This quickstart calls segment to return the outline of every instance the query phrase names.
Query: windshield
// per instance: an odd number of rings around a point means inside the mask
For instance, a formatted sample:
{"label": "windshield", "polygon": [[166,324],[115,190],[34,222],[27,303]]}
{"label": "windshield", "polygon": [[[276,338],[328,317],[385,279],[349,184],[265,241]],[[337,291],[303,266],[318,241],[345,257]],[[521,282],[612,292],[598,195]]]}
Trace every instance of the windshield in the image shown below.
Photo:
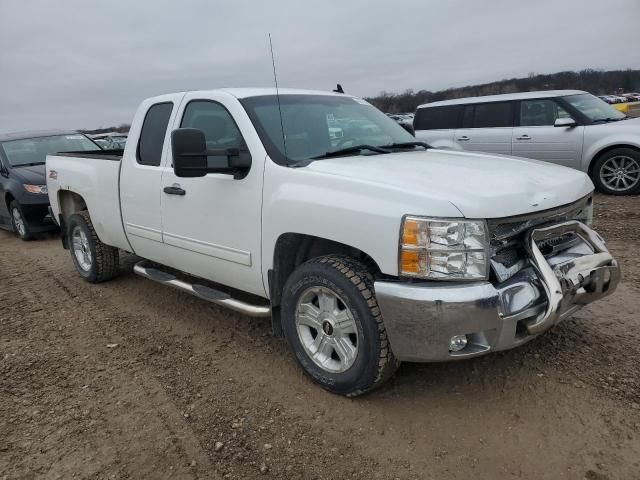
{"label": "windshield", "polygon": [[77,151],[86,151],[99,150],[99,147],[92,141],[83,135],[79,134],[69,134],[56,136],[32,138],[26,139],[7,141],[2,143],[2,147],[8,160],[10,165],[14,167],[23,165],[38,164],[45,164],[46,155],[55,153]]}
{"label": "windshield", "polygon": [[563,99],[591,120],[595,122],[620,120],[626,118],[626,115],[611,106],[601,99],[590,94],[580,94],[562,97]]}
{"label": "windshield", "polygon": [[[246,98],[241,101],[263,142],[270,157],[279,164],[287,164],[325,156],[331,152],[361,145],[377,147],[400,143],[415,142],[415,138],[394,121],[365,101],[347,96],[311,95],[280,95],[280,107],[282,111],[282,124],[279,115],[278,99],[276,95]],[[353,149],[343,155],[375,154],[380,153],[365,149]],[[283,128],[285,133],[286,150],[282,132]]]}

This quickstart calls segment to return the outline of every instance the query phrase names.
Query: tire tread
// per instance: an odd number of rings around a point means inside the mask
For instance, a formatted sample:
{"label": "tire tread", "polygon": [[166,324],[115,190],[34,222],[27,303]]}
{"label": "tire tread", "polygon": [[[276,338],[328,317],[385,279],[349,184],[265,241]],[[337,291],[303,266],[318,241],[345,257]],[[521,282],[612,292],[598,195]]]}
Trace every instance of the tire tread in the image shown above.
{"label": "tire tread", "polygon": [[376,299],[374,287],[374,277],[369,268],[362,262],[346,255],[328,255],[308,260],[307,264],[314,263],[323,264],[332,268],[344,275],[360,292],[376,324],[378,332],[379,355],[378,357],[377,374],[369,384],[347,394],[348,397],[355,397],[369,392],[380,386],[393,376],[400,363],[394,355],[390,347],[381,312]]}

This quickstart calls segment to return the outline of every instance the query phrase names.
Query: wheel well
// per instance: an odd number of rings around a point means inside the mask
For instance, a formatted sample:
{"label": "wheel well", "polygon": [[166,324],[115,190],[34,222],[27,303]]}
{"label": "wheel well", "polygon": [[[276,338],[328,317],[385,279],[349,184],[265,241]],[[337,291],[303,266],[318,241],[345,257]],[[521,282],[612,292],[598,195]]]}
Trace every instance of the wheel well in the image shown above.
{"label": "wheel well", "polygon": [[284,284],[293,271],[301,264],[313,258],[331,254],[342,254],[360,260],[370,267],[374,275],[380,274],[380,269],[376,262],[366,253],[358,249],[342,243],[319,237],[294,233],[287,233],[279,236],[275,247],[273,268],[269,272],[269,283],[270,299],[272,307],[272,323],[274,334],[282,335],[279,310]]}
{"label": "wheel well", "polygon": [[5,201],[7,209],[8,211],[11,203],[11,202],[15,200],[14,196],[11,193],[7,192],[5,196]]}
{"label": "wheel well", "polygon": [[87,206],[82,196],[74,192],[66,190],[60,190],[58,193],[58,201],[60,213],[63,217],[66,222],[72,214],[87,210]]}
{"label": "wheel well", "polygon": [[594,166],[598,159],[607,153],[613,150],[621,148],[625,148],[633,150],[640,153],[640,148],[633,145],[619,144],[609,146],[601,150],[595,155],[593,157],[589,165],[588,169],[588,173],[591,178]]}

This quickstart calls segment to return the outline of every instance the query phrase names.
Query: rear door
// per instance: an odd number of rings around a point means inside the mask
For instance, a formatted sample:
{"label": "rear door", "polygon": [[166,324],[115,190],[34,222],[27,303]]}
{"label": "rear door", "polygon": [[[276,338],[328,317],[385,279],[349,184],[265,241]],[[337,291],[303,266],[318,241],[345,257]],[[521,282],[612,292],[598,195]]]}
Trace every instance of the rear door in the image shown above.
{"label": "rear door", "polygon": [[555,120],[559,118],[572,118],[569,113],[553,99],[533,99],[519,101],[517,121],[519,125],[513,129],[513,155],[546,161],[573,168],[580,168],[580,161],[582,153],[584,132],[584,126],[566,127],[554,127]]}
{"label": "rear door", "polygon": [[168,130],[174,119],[183,94],[173,94],[153,99],[149,103],[141,105],[141,111],[145,113],[136,117],[130,131],[130,138],[138,140],[137,144],[127,144],[122,161],[120,180],[120,189],[121,207],[124,227],[130,244],[137,254],[156,261],[162,261],[163,255],[161,212],[161,198],[162,166],[167,158],[169,137]]}
{"label": "rear door", "polygon": [[514,121],[513,102],[499,102],[483,103],[472,105],[464,105],[462,127],[454,132],[454,140],[458,146],[466,150],[500,154],[512,154],[512,136]]}

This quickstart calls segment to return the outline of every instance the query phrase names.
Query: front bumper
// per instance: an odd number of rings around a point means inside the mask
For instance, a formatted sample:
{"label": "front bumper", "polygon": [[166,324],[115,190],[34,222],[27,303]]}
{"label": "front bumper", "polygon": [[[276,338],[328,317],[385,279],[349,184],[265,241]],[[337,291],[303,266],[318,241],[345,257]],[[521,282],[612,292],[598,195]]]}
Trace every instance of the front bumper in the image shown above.
{"label": "front bumper", "polygon": [[[620,269],[598,234],[581,222],[569,221],[547,227],[532,229],[527,236],[526,246],[531,264],[503,283],[495,285],[489,282],[457,283],[432,282],[412,283],[381,281],[375,282],[376,294],[392,349],[398,360],[422,362],[446,361],[471,357],[516,347],[534,338],[585,305],[614,292],[620,280]],[[584,242],[576,249],[545,259],[536,242],[573,232]],[[449,351],[450,339],[458,335],[467,335],[468,345],[458,352]]]}

